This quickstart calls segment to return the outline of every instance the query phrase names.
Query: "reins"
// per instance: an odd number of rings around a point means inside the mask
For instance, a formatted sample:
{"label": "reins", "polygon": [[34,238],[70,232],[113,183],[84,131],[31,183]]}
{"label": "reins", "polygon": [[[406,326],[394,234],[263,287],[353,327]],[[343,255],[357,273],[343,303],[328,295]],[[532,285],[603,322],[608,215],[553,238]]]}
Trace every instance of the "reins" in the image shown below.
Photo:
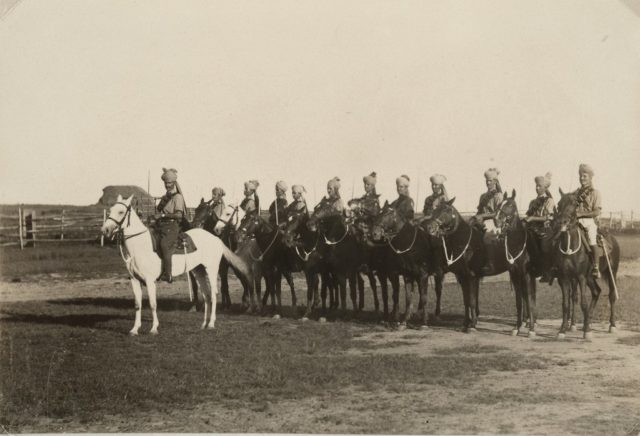
{"label": "reins", "polygon": [[567,235],[567,249],[563,251],[562,244],[562,243],[559,244],[559,248],[560,252],[564,255],[570,256],[576,254],[581,248],[581,241],[582,239],[578,233],[578,245],[575,249],[571,249],[571,232],[572,231],[568,230],[565,232]]}
{"label": "reins", "polygon": [[334,242],[329,240],[324,233],[325,232],[320,231],[319,233],[321,233],[327,245],[336,245],[343,241],[349,232],[349,224],[347,224],[345,228],[345,232],[343,236],[338,240]]}
{"label": "reins", "polygon": [[473,233],[473,229],[470,225],[469,228],[469,238],[462,252],[454,259],[453,256],[453,251],[450,258],[449,256],[446,243],[445,235],[442,236],[443,247],[444,249],[445,257],[449,266],[453,264],[459,260],[466,252],[470,244],[472,237]]}
{"label": "reins", "polygon": [[391,238],[387,238],[387,242],[390,248],[397,254],[403,254],[411,250],[413,247],[416,241],[418,232],[418,228],[414,226],[414,234],[413,239],[410,245],[407,249],[403,250],[399,250],[395,248],[392,244],[392,240],[399,235],[395,235],[395,236]]}

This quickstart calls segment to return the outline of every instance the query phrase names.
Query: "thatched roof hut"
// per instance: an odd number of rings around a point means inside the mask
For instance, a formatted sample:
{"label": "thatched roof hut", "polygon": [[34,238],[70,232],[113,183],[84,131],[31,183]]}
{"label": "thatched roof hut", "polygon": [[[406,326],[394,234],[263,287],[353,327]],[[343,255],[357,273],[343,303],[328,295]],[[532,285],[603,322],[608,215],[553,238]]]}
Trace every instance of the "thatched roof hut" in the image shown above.
{"label": "thatched roof hut", "polygon": [[155,202],[153,197],[142,188],[134,185],[111,185],[103,188],[103,194],[98,201],[98,205],[110,207],[114,204],[119,194],[124,198],[127,198],[132,195],[134,195],[134,199],[132,203],[137,211],[141,214],[146,216],[153,213],[155,209]]}

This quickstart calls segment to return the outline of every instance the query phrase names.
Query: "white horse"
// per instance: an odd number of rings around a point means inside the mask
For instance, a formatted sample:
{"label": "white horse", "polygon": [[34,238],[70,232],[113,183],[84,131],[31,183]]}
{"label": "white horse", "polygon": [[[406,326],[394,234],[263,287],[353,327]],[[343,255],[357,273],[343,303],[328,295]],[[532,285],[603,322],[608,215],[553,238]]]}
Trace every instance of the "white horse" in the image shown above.
{"label": "white horse", "polygon": [[[111,208],[107,219],[101,229],[103,234],[109,237],[118,231],[122,231],[125,246],[130,256],[124,259],[129,273],[135,299],[136,316],[133,328],[128,333],[136,336],[141,325],[141,301],[142,297],[141,282],[146,284],[153,320],[150,334],[157,334],[159,323],[157,315],[156,286],[155,282],[161,273],[161,260],[158,254],[153,252],[151,234],[131,207],[132,196],[126,199],[119,195],[115,203]],[[177,254],[172,256],[172,275],[177,276],[192,270],[205,298],[204,322],[201,327],[213,329],[215,325],[215,318],[218,269],[222,255],[238,271],[245,276],[241,279],[249,280],[251,276],[246,264],[225,246],[219,238],[201,229],[192,229],[187,232],[195,244],[197,249],[192,253],[184,255]],[[213,287],[208,277],[214,277]]]}

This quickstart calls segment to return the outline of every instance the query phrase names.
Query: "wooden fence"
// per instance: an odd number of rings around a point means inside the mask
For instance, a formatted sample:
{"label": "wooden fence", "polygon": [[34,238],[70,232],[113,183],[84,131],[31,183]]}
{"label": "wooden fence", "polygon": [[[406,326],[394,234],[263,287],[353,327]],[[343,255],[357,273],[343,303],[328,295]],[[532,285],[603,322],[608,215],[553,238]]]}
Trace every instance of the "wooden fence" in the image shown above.
{"label": "wooden fence", "polygon": [[[100,207],[76,207],[66,208],[21,206],[16,206],[13,213],[6,213],[12,210],[4,206],[0,211],[0,245],[18,245],[22,248],[42,243],[55,242],[95,242],[104,245],[105,241],[101,234],[100,229],[106,218],[108,210]],[[629,231],[640,230],[640,217],[632,211],[603,212],[600,219],[600,226],[615,231]],[[193,219],[194,208],[188,208],[188,218]],[[148,214],[142,213],[141,218],[145,221]],[[472,216],[471,212],[462,215]],[[263,211],[265,217],[269,214]]]}

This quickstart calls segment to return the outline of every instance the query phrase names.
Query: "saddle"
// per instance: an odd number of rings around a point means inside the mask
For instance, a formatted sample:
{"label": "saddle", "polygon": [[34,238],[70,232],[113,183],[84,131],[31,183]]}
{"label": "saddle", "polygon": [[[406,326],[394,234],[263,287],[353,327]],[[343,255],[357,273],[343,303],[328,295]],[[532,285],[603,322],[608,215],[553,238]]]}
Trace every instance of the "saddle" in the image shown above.
{"label": "saddle", "polygon": [[[185,246],[187,254],[197,251],[197,248],[192,238],[186,233],[180,232],[177,238],[173,248],[172,255],[179,254],[185,254]],[[161,236],[160,232],[155,229],[151,229],[152,237],[152,241],[153,251],[161,257],[160,246],[160,240]]]}
{"label": "saddle", "polygon": [[[597,239],[597,246],[601,248],[602,252],[601,251],[600,255],[604,255],[604,249],[607,248],[607,254],[611,257],[613,246],[605,241],[609,233],[605,230],[598,228]],[[587,231],[579,222],[578,227],[581,241],[587,252],[587,253],[591,254],[592,250],[588,240]]]}

